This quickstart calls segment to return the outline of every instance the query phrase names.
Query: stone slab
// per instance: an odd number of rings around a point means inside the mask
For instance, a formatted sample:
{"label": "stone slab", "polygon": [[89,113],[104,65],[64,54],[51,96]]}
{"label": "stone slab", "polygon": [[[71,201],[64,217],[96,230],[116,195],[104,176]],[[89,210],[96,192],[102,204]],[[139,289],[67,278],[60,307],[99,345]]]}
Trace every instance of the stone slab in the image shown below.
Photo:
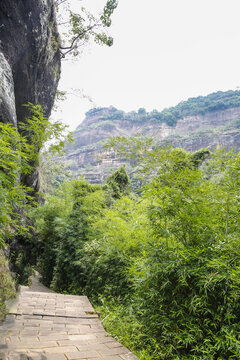
{"label": "stone slab", "polygon": [[107,335],[102,325],[91,304],[86,296],[81,296],[57,294],[52,292],[46,292],[30,291],[28,287],[21,287],[20,291],[16,300],[9,309],[9,313],[6,317],[4,322],[0,326],[0,360],[135,360],[139,359],[127,349],[111,337]]}

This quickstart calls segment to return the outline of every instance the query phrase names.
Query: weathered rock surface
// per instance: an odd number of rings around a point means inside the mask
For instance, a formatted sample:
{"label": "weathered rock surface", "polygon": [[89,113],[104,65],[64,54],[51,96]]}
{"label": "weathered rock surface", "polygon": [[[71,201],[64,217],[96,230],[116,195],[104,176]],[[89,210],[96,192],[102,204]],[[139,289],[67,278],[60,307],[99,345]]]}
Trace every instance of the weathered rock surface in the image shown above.
{"label": "weathered rock surface", "polygon": [[[21,105],[30,102],[34,104],[40,104],[43,108],[47,116],[49,116],[53,105],[60,74],[60,56],[58,48],[58,34],[56,24],[54,5],[54,0],[0,0],[0,121],[14,123],[17,128],[17,123],[23,121],[27,114],[27,109]],[[29,177],[24,179],[28,186],[34,186],[38,191],[37,171]]]}
{"label": "weathered rock surface", "polygon": [[[122,161],[115,157],[114,153],[102,151],[104,141],[114,136],[134,136],[138,134],[155,137],[156,141],[161,144],[165,143],[191,151],[195,151],[201,148],[205,148],[214,149],[215,147],[240,148],[240,106],[223,110],[209,112],[202,115],[189,116],[179,119],[175,127],[169,126],[163,123],[148,121],[142,123],[125,119],[117,120],[108,120],[112,110],[111,108],[104,108],[100,111],[86,116],[85,120],[78,126],[74,133],[75,142],[66,148],[67,154],[63,159],[74,175],[84,175],[86,179],[94,183],[101,182],[114,170],[122,165]],[[131,168],[128,163],[129,169],[131,173]]]}
{"label": "weathered rock surface", "polygon": [[0,120],[1,122],[12,123],[16,126],[17,126],[17,121],[15,105],[14,83],[13,78],[12,70],[3,53],[1,51],[0,53],[0,108]]}

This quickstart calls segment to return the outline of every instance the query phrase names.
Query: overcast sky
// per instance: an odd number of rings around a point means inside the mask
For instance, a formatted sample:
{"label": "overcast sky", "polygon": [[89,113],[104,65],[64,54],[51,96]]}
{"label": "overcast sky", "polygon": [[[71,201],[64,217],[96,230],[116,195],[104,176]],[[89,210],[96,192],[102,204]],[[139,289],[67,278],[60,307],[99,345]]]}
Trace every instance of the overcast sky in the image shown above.
{"label": "overcast sky", "polygon": [[[144,107],[149,111],[154,109],[161,110],[166,107],[172,106],[188,98],[203,95],[220,90],[237,89],[240,85],[240,0],[119,0],[119,5],[113,16],[110,32],[114,39],[114,44],[111,48],[96,45],[86,48],[81,57],[76,62],[67,61],[63,62],[60,88],[74,94],[70,94],[65,102],[61,103],[57,112],[53,113],[53,118],[60,119],[74,129],[84,118],[84,113],[94,106],[113,106],[126,111],[136,110],[140,107]],[[88,0],[84,2],[96,12],[107,0]],[[82,92],[91,97],[94,103],[81,96]],[[78,0],[72,0],[78,6],[83,3]]]}

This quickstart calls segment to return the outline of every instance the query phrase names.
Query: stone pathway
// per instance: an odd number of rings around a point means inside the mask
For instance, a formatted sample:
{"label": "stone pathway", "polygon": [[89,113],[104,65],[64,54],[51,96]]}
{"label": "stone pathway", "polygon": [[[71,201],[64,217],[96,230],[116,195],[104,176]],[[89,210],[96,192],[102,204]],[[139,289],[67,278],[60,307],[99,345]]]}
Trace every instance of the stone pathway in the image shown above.
{"label": "stone pathway", "polygon": [[26,292],[28,290],[33,292],[33,291],[37,292],[54,293],[54,291],[50,289],[43,285],[40,281],[41,275],[36,271],[34,271],[34,275],[31,276],[30,281],[31,285],[27,288],[25,288]]}
{"label": "stone pathway", "polygon": [[26,287],[21,287],[17,300],[11,307],[9,313],[4,321],[0,326],[0,360],[90,360],[138,360],[138,358],[114,339],[107,335],[99,319],[87,297],[83,296],[64,295],[55,293],[40,284],[36,281],[30,288]]}

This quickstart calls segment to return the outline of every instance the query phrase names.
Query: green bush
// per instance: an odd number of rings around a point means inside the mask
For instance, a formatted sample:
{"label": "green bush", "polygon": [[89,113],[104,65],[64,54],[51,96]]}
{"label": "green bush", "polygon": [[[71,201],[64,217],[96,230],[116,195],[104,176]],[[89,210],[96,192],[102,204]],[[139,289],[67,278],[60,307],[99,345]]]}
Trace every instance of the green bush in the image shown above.
{"label": "green bush", "polygon": [[[84,287],[86,282],[81,263],[81,251],[86,241],[90,240],[94,233],[92,226],[95,217],[101,212],[104,207],[106,202],[103,190],[101,185],[91,185],[87,182],[83,180],[71,181],[72,191],[72,209],[63,222],[62,233],[60,234],[60,238],[56,245],[56,257],[54,258],[56,262],[50,262],[53,269],[51,283],[52,288],[58,291],[64,291],[80,293]],[[44,257],[44,263],[46,261]]]}
{"label": "green bush", "polygon": [[109,186],[110,191],[113,198],[118,199],[123,195],[128,193],[129,191],[130,180],[128,175],[124,166],[122,166],[109,176],[107,178],[107,183]]}
{"label": "green bush", "polygon": [[1,249],[0,252],[0,322],[4,318],[6,310],[5,302],[15,297],[16,293],[15,289],[15,285],[12,277],[10,273],[7,260]]}
{"label": "green bush", "polygon": [[135,280],[136,290],[134,298],[134,308],[138,317],[145,328],[150,338],[154,338],[161,348],[159,355],[161,359],[238,359],[240,355],[239,338],[240,325],[239,321],[240,301],[240,274],[239,265],[240,261],[239,242],[222,243],[205,249],[191,247],[182,250],[170,249],[163,245],[152,244],[145,259],[135,268],[136,276]]}

